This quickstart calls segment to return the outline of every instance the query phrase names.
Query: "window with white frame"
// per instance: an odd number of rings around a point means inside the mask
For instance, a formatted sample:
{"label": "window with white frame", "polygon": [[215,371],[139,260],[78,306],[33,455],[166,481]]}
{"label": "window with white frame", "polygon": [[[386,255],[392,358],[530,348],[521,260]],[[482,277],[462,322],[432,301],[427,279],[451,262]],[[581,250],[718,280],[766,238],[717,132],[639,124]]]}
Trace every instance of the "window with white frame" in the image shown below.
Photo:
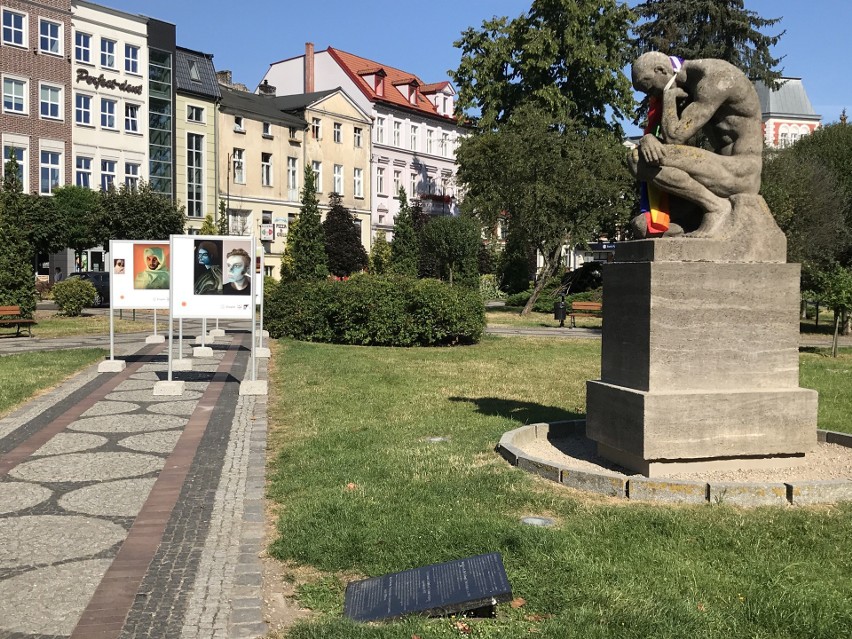
{"label": "window with white frame", "polygon": [[440,142],[440,154],[445,157],[447,156],[448,148],[448,143],[449,137],[447,133],[443,133]]}
{"label": "window with white frame", "polygon": [[75,184],[80,187],[91,188],[92,164],[92,158],[84,156],[77,156],[75,166]]}
{"label": "window with white frame", "polygon": [[342,124],[334,122],[333,127],[333,139],[335,143],[342,143]]}
{"label": "window with white frame", "polygon": [[125,131],[129,133],[139,133],[139,105],[127,103],[125,103]]}
{"label": "window with white frame", "polygon": [[83,32],[75,32],[75,60],[80,63],[91,64],[91,35]]}
{"label": "window with white frame", "polygon": [[312,170],[314,174],[315,182],[315,193],[322,193],[322,163],[318,161],[312,161]]}
{"label": "window with white frame", "polygon": [[26,14],[3,8],[2,13],[2,40],[3,44],[23,47],[27,47],[27,27],[26,29],[27,18]]}
{"label": "window with white frame", "polygon": [[232,158],[234,182],[240,184],[245,184],[246,178],[244,167],[244,149],[238,148],[234,148],[233,151]]}
{"label": "window with white frame", "polygon": [[22,79],[5,76],[3,79],[3,109],[5,113],[27,114],[27,81]]}
{"label": "window with white frame", "polygon": [[242,116],[234,116],[234,131],[237,132],[241,132],[241,133],[245,131],[244,126],[244,120]]}
{"label": "window with white frame", "polygon": [[411,199],[417,196],[417,173],[411,173],[410,178],[409,192]]}
{"label": "window with white frame", "polygon": [[39,50],[42,52],[57,55],[62,55],[62,24],[43,18],[39,20]]}
{"label": "window with white frame", "polygon": [[2,163],[0,163],[0,175],[5,175],[6,165],[10,160],[11,156],[14,155],[18,166],[17,167],[18,179],[21,185],[23,192],[28,192],[27,178],[27,147],[23,146],[19,146],[13,143],[7,143],[3,145],[2,154]]}
{"label": "window with white frame", "polygon": [[115,184],[117,162],[115,160],[103,159],[101,162],[101,189],[106,192],[109,188]]}
{"label": "window with white frame", "polygon": [[362,127],[353,127],[353,138],[355,147],[362,147]]}
{"label": "window with white frame", "polygon": [[410,149],[414,151],[418,151],[418,138],[419,130],[417,125],[412,124],[410,127]]}
{"label": "window with white frame", "polygon": [[125,163],[125,185],[129,190],[134,191],[138,188],[140,177],[140,164],[136,163]]}
{"label": "window with white frame", "polygon": [[287,157],[287,177],[288,199],[290,201],[298,201],[298,183],[297,179],[298,175],[297,170],[297,158],[293,157]]}
{"label": "window with white frame", "polygon": [[262,122],[262,135],[267,138],[272,138],[272,126],[270,122]]}
{"label": "window with white frame", "polygon": [[54,189],[61,185],[61,151],[43,150],[40,153],[40,184],[39,193],[42,195],[50,195]]}
{"label": "window with white frame", "polygon": [[202,107],[191,105],[187,105],[187,120],[192,122],[203,123],[204,121],[204,110]]}
{"label": "window with white frame", "polygon": [[187,133],[187,216],[197,218],[203,217],[203,152],[204,136],[199,134]]}
{"label": "window with white frame", "polygon": [[139,74],[139,57],[140,47],[133,45],[125,44],[125,72],[132,74]]}
{"label": "window with white frame", "polygon": [[393,193],[394,197],[398,197],[399,191],[401,187],[401,170],[393,170]]}
{"label": "window with white frame", "polygon": [[273,174],[272,153],[261,153],[261,178],[262,186],[272,186]]}
{"label": "window with white frame", "polygon": [[384,143],[385,135],[385,117],[378,117],[376,121],[376,142],[382,144]]}
{"label": "window with white frame", "polygon": [[313,138],[318,140],[321,139],[321,118],[312,118],[311,130]]}
{"label": "window with white frame", "polygon": [[364,198],[363,189],[363,170],[359,168],[355,168],[353,171],[353,191],[354,197],[359,198]]}
{"label": "window with white frame", "polygon": [[114,100],[103,98],[101,100],[101,127],[108,129],[117,129],[116,118],[116,112],[117,102]]}
{"label": "window with white frame", "polygon": [[344,195],[344,183],[343,166],[336,164],[333,167],[333,192],[334,192],[340,195]]}
{"label": "window with white frame", "polygon": [[401,133],[402,123],[398,121],[393,122],[393,145],[397,147],[401,147]]}
{"label": "window with white frame", "polygon": [[91,111],[92,105],[92,97],[85,94],[77,93],[75,96],[75,123],[79,125],[88,126],[92,126],[92,115]]}
{"label": "window with white frame", "polygon": [[101,38],[101,54],[100,63],[103,68],[115,69],[116,67],[115,55],[116,41],[105,38]]}
{"label": "window with white frame", "polygon": [[385,174],[385,169],[382,167],[376,167],[376,192],[379,194],[385,194],[385,186],[384,182]]}
{"label": "window with white frame", "polygon": [[427,128],[426,133],[426,153],[432,154],[434,151],[434,130]]}
{"label": "window with white frame", "polygon": [[50,119],[61,119],[63,115],[62,110],[63,101],[62,96],[62,87],[54,86],[46,84],[40,84],[40,117]]}

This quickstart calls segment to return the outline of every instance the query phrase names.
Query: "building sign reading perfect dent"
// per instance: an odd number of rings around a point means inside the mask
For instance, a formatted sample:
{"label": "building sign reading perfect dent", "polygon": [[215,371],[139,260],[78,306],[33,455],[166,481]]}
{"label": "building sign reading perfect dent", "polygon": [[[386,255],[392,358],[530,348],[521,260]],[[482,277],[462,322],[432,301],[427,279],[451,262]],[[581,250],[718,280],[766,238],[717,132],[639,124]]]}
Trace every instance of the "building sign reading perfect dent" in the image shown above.
{"label": "building sign reading perfect dent", "polygon": [[112,79],[107,79],[102,73],[98,76],[90,75],[86,69],[78,69],[76,82],[84,82],[97,88],[117,89],[124,92],[141,95],[143,90],[143,85],[130,85],[126,80],[122,82]]}

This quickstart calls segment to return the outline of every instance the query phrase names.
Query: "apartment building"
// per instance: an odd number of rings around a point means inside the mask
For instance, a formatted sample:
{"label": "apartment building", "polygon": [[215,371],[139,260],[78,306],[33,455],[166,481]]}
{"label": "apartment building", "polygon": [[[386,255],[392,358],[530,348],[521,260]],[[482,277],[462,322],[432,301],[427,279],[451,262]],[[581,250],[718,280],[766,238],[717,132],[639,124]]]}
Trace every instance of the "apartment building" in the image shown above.
{"label": "apartment building", "polygon": [[216,76],[212,55],[177,47],[175,61],[176,94],[175,105],[176,136],[175,143],[175,173],[177,198],[185,207],[187,233],[198,233],[206,215],[210,214],[215,222],[218,218],[217,174],[217,109],[221,94]]}
{"label": "apartment building", "polygon": [[797,78],[782,78],[780,87],[776,90],[770,90],[761,80],[754,83],[761,105],[764,139],[767,146],[775,148],[788,146],[796,142],[800,137],[810,134],[820,126],[821,116],[815,113],[801,79]]}
{"label": "apartment building", "polygon": [[340,87],[372,118],[371,209],[373,232],[380,230],[390,231],[399,208],[398,191],[402,186],[410,199],[419,199],[425,211],[437,215],[458,213],[455,154],[459,138],[466,133],[454,116],[455,91],[448,81],[425,84],[414,74],[330,47],[315,53],[313,43],[307,43],[303,55],[272,63],[262,81],[275,86],[279,95],[290,95]]}

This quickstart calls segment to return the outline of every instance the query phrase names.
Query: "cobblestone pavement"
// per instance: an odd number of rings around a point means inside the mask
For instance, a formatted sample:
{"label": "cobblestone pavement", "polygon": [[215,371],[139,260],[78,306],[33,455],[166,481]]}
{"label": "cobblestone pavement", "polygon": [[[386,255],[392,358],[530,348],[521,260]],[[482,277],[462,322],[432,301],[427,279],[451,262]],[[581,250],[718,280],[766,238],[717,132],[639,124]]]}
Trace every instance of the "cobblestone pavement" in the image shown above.
{"label": "cobblestone pavement", "polygon": [[[239,396],[239,381],[250,378],[250,334],[230,331],[212,343],[213,358],[193,358],[193,371],[173,372],[173,379],[186,381],[182,396],[153,396],[154,383],[167,377],[166,344],[144,345],[144,335],[128,336],[117,346],[117,356],[128,364],[121,373],[98,373],[94,365],[0,421],[0,639],[214,638],[263,637],[267,629],[261,614],[261,551],[263,543],[264,454],[266,439],[266,396]],[[41,340],[41,347],[66,348],[85,340]],[[258,359],[258,379],[266,379],[266,359]]]}

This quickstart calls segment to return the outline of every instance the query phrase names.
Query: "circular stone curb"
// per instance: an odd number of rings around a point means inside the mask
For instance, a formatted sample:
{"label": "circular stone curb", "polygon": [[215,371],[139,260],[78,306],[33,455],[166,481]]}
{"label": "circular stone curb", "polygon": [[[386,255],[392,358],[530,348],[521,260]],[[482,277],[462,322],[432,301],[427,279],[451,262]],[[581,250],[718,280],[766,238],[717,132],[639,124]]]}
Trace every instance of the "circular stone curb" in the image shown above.
{"label": "circular stone curb", "polygon": [[[623,475],[605,470],[596,471],[574,468],[532,456],[524,451],[524,445],[539,439],[547,439],[552,432],[557,438],[585,434],[585,420],[574,420],[527,425],[504,433],[495,450],[513,466],[560,484],[586,492],[635,500],[675,503],[728,503],[741,506],[830,504],[842,501],[852,501],[852,480],[765,482],[740,483],[736,482],[713,482],[691,481]],[[852,435],[830,431],[817,430],[818,442],[834,444],[852,449]]]}

